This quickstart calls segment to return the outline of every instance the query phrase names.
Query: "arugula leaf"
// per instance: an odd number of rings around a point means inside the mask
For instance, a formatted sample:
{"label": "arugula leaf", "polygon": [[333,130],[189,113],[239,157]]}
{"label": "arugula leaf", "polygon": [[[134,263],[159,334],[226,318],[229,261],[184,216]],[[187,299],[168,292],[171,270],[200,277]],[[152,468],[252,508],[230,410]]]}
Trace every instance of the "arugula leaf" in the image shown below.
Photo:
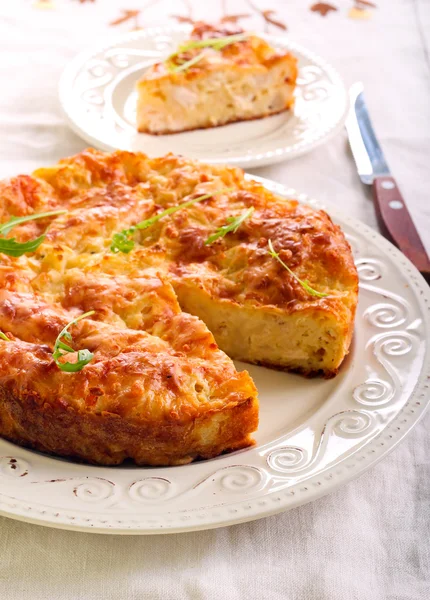
{"label": "arugula leaf", "polygon": [[301,280],[286,264],[280,257],[278,253],[274,250],[273,245],[271,240],[269,239],[268,243],[269,249],[269,254],[279,262],[293,277],[311,296],[322,298],[328,296],[328,294],[316,291],[312,288],[307,280]]}
{"label": "arugula leaf", "polygon": [[240,226],[254,211],[254,207],[251,207],[241,215],[237,217],[227,217],[227,224],[218,228],[215,233],[214,233],[207,238],[205,242],[205,245],[211,244],[218,239],[225,236],[227,233],[231,232],[235,233]]}
{"label": "arugula leaf", "polygon": [[7,238],[0,238],[0,252],[9,256],[16,257],[22,256],[23,254],[33,252],[40,246],[45,239],[46,235],[42,235],[35,239],[28,242],[22,243],[16,242],[15,238],[5,239]]}
{"label": "arugula leaf", "polygon": [[179,72],[187,70],[189,68],[204,58],[204,54],[203,53],[199,54],[198,54],[189,60],[184,62],[179,65],[174,65],[169,69],[173,72]]}
{"label": "arugula leaf", "polygon": [[201,40],[191,40],[179,46],[178,52],[170,56],[174,56],[176,55],[194,48],[213,47],[217,50],[221,49],[236,42],[243,41],[249,38],[250,34],[243,33],[227,36],[214,38],[210,38]]}
{"label": "arugula leaf", "polygon": [[83,369],[83,367],[91,361],[94,356],[95,355],[86,349],[80,350],[77,353],[77,362],[73,363],[67,362],[60,362],[60,358],[64,357],[68,353],[73,353],[76,351],[67,344],[62,341],[63,338],[70,342],[73,340],[68,328],[75,324],[84,318],[92,315],[96,312],[93,310],[85,313],[79,316],[68,323],[59,334],[54,345],[52,356],[58,368],[65,372],[77,372]]}
{"label": "arugula leaf", "polygon": [[12,341],[3,333],[0,329],[0,339],[7,341]]}
{"label": "arugula leaf", "polygon": [[133,239],[129,237],[135,230],[134,226],[133,228],[125,229],[120,232],[113,235],[112,242],[110,248],[112,252],[116,253],[121,252],[127,254],[133,250],[135,244]]}
{"label": "arugula leaf", "polygon": [[57,360],[55,361],[58,367],[64,372],[78,372],[82,370],[84,366],[86,366],[92,359],[94,355],[89,350],[85,349],[83,350],[79,350],[77,354],[77,358],[78,360],[74,363],[67,362],[63,363],[58,362]]}
{"label": "arugula leaf", "polygon": [[191,206],[196,203],[213,197],[213,196],[232,191],[232,188],[227,188],[208,193],[175,206],[170,207],[148,219],[138,223],[135,228],[139,230],[143,230],[151,226],[158,221],[164,217],[174,213],[184,208]]}
{"label": "arugula leaf", "polygon": [[53,211],[42,213],[38,213],[21,217],[11,217],[8,222],[4,223],[0,225],[0,235],[6,235],[15,227],[23,223],[47,217],[54,216],[67,213],[67,210],[59,210],[57,211]]}
{"label": "arugula leaf", "polygon": [[177,56],[192,49],[210,47],[218,51],[222,50],[225,47],[234,43],[245,40],[249,38],[249,34],[237,34],[218,38],[212,38],[201,40],[192,40],[180,46],[177,52],[174,53],[169,56],[166,62],[170,71],[177,72],[184,71],[198,62],[205,56],[204,53],[197,54],[189,60],[179,65],[172,65],[172,60]]}
{"label": "arugula leaf", "polygon": [[118,233],[114,234],[110,248],[112,252],[116,253],[118,252],[129,253],[134,248],[135,242],[129,237],[137,230],[144,230],[150,227],[161,219],[180,210],[191,206],[196,203],[213,197],[213,196],[228,192],[232,190],[232,188],[225,188],[198,197],[169,208],[145,220],[140,222],[135,225]]}
{"label": "arugula leaf", "polygon": [[[18,257],[26,253],[34,252],[43,242],[46,236],[44,234],[35,239],[21,243],[22,242],[17,242],[15,238],[9,238],[0,237],[0,252],[9,256]],[[64,210],[59,210],[25,216],[26,217],[11,217],[9,221],[0,225],[0,236],[5,236],[15,227],[23,223],[51,216],[64,214],[68,211]]]}

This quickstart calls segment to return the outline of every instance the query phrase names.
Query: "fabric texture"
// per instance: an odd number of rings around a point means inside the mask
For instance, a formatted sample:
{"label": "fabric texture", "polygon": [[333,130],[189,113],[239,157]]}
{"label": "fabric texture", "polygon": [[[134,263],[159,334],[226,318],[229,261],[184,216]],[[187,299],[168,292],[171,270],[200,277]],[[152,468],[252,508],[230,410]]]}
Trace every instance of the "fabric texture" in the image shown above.
{"label": "fabric texture", "polygon": [[[7,600],[216,600],[427,600],[430,596],[430,413],[395,451],[366,474],[327,497],[288,512],[248,524],[204,532],[148,537],[104,536],[55,530],[0,517],[0,598]],[[252,14],[243,24],[254,31],[268,25],[254,9],[273,10],[287,24],[290,37],[325,57],[338,69],[348,85],[358,80],[363,81],[374,124],[390,165],[426,245],[430,251],[429,157],[430,153],[430,2],[426,0],[380,0],[370,19],[350,19],[347,14],[353,4],[350,0],[332,0],[338,9],[324,16],[310,10],[310,2],[275,0],[207,2],[95,0],[51,0],[52,9],[41,10],[42,1],[18,0],[0,2],[0,177],[29,171],[84,149],[87,144],[71,132],[63,119],[57,97],[58,78],[66,63],[80,51],[131,28],[132,19],[114,27],[107,25],[127,10],[146,8],[139,17],[140,26],[166,23],[169,15],[186,15],[191,3],[194,17],[216,20],[222,16],[223,5],[230,14]],[[344,131],[327,144],[296,160],[253,171],[257,174],[274,179],[339,207],[376,228],[374,210],[368,191],[359,183]],[[283,33],[271,25],[273,33]]]}

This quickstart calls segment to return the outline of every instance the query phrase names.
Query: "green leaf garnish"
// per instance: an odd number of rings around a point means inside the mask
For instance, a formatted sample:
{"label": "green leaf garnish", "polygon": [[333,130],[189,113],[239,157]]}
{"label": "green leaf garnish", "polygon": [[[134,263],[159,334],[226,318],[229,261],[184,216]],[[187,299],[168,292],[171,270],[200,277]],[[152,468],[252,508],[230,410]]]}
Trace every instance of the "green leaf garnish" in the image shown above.
{"label": "green leaf garnish", "polygon": [[192,49],[210,47],[218,51],[222,50],[225,47],[237,42],[243,41],[249,38],[249,34],[237,34],[218,38],[211,38],[203,40],[192,40],[178,47],[178,51],[170,55],[166,62],[170,71],[179,72],[186,70],[201,60],[205,55],[202,53],[198,54],[189,60],[179,65],[172,65],[172,60],[177,56]]}
{"label": "green leaf garnish", "polygon": [[232,191],[232,188],[226,188],[215,191],[208,193],[175,206],[168,208],[161,212],[148,219],[138,223],[134,229],[143,230],[151,226],[158,221],[164,217],[177,212],[182,209],[193,205],[194,204],[210,198],[216,195],[227,192]]}
{"label": "green leaf garnish", "polygon": [[133,226],[132,228],[126,229],[118,233],[114,234],[112,240],[110,248],[112,252],[116,253],[121,252],[127,254],[133,250],[135,244],[133,239],[129,237],[134,233],[135,229]]}
{"label": "green leaf garnish", "polygon": [[[203,58],[204,58],[204,54],[202,54],[204,53],[198,54],[191,59],[182,63],[179,65],[174,65],[169,69],[173,72],[179,72],[187,70],[189,68],[198,62]],[[171,64],[170,61],[169,64]]]}
{"label": "green leaf garnish", "polygon": [[92,315],[96,312],[93,310],[79,316],[68,323],[59,334],[54,345],[54,348],[52,356],[58,368],[65,372],[77,372],[83,369],[83,367],[91,361],[94,355],[88,349],[79,350],[77,353],[77,362],[73,363],[67,362],[60,362],[60,358],[64,357],[68,353],[73,353],[76,351],[67,344],[63,342],[63,338],[72,343],[72,337],[68,330],[72,326],[84,318]]}
{"label": "green leaf garnish", "polygon": [[242,214],[236,217],[227,217],[227,224],[220,227],[211,235],[206,239],[205,244],[206,245],[213,243],[213,242],[231,232],[235,233],[240,226],[254,211],[254,207],[252,207]]}
{"label": "green leaf garnish", "polygon": [[25,243],[16,242],[15,238],[8,239],[4,238],[0,238],[0,252],[9,256],[16,257],[21,256],[26,253],[30,253],[36,251],[38,247],[42,244],[46,236],[43,235],[35,239]]}
{"label": "green leaf garnish", "polygon": [[309,282],[305,280],[301,280],[286,264],[280,257],[278,253],[274,250],[273,245],[271,240],[269,239],[268,243],[269,249],[269,254],[279,262],[293,277],[311,296],[322,298],[328,296],[328,294],[316,291],[310,286]]}
{"label": "green leaf garnish", "polygon": [[178,52],[170,56],[176,56],[176,55],[194,48],[212,47],[219,50],[227,46],[240,41],[243,41],[249,38],[250,34],[243,33],[227,36],[214,38],[210,38],[201,40],[191,40],[179,46]]}
{"label": "green leaf garnish", "polygon": [[22,217],[11,217],[8,222],[4,223],[0,225],[0,235],[6,235],[15,227],[23,223],[47,217],[54,216],[64,214],[68,211],[64,210],[59,210],[57,211],[53,211],[35,214]]}
{"label": "green leaf garnish", "polygon": [[217,195],[231,191],[233,188],[225,188],[198,197],[169,208],[127,229],[125,229],[118,233],[114,234],[110,248],[112,252],[116,253],[118,252],[129,253],[134,247],[135,243],[131,236],[136,230],[143,230],[150,227],[161,219],[180,210],[188,207],[196,203],[210,198]]}
{"label": "green leaf garnish", "polygon": [[[43,234],[37,238],[23,243],[17,242],[15,238],[8,238],[0,237],[0,253],[15,257],[19,257],[26,253],[34,252],[43,242],[46,236]],[[67,213],[66,209],[30,215],[23,217],[11,217],[9,221],[0,225],[0,236],[6,236],[15,227],[23,223],[51,216],[54,216]]]}
{"label": "green leaf garnish", "polygon": [[7,341],[12,341],[3,333],[0,329],[0,339]]}

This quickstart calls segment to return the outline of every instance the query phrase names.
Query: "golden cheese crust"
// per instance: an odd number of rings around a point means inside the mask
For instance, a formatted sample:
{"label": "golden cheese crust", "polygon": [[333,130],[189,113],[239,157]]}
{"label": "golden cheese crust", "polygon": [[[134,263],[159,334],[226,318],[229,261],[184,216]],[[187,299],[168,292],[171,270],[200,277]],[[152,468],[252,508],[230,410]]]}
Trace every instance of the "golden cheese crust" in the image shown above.
{"label": "golden cheese crust", "polygon": [[[155,204],[140,187],[138,172],[127,185],[119,155],[109,167],[102,155],[88,151],[54,174],[53,185],[39,177],[21,176],[1,184],[1,220],[59,208],[68,209],[64,219],[46,219],[30,222],[14,229],[13,235],[21,242],[41,234],[50,222],[50,233],[37,252],[17,258],[0,255],[0,328],[10,340],[0,343],[0,434],[10,440],[45,451],[102,464],[118,464],[129,457],[139,464],[170,465],[187,463],[196,458],[209,458],[253,443],[251,434],[258,426],[258,403],[256,389],[247,372],[238,373],[232,362],[217,346],[212,334],[198,318],[182,312],[171,284],[156,269],[143,266],[134,274],[121,275],[121,264],[104,269],[102,260],[112,254],[104,248],[112,233],[129,218],[142,218],[154,209]],[[67,323],[86,310],[89,303],[96,314],[79,322],[71,329],[74,348],[88,348],[95,358],[78,373],[66,373],[58,369],[51,356],[57,335]],[[94,236],[105,239],[100,246]]]}
{"label": "golden cheese crust", "polygon": [[[237,373],[229,357],[309,374],[334,375],[349,348],[357,299],[357,276],[349,246],[340,230],[325,213],[290,200],[279,199],[256,182],[246,181],[240,169],[206,165],[173,155],[152,159],[143,155],[119,151],[108,154],[89,149],[54,166],[1,184],[0,220],[64,207],[66,214],[20,225],[12,233],[20,242],[32,239],[50,226],[45,240],[36,252],[17,258],[0,256],[0,328],[12,341],[0,341],[0,432],[5,438],[43,450],[103,464],[117,464],[130,457],[139,464],[179,464],[250,444],[259,419],[256,389],[247,372]],[[77,323],[71,331],[75,348],[88,348],[95,356],[79,373],[62,373],[51,359],[56,336],[71,319],[91,309],[96,314]],[[111,252],[112,235],[164,210],[205,194],[214,195],[174,213],[135,234],[135,248],[128,254]],[[251,207],[255,210],[238,230],[208,245],[204,241],[231,216],[238,216]],[[268,239],[296,275],[327,296],[320,299],[311,295],[267,252]]]}
{"label": "golden cheese crust", "polygon": [[[297,77],[297,60],[293,55],[276,51],[262,38],[250,34],[245,38],[217,50],[212,47],[193,47],[179,53],[169,61],[155,64],[146,71],[138,83],[137,127],[139,131],[159,135],[203,128],[215,127],[229,123],[260,118],[279,113],[292,107],[294,100],[293,96]],[[190,42],[196,42],[244,33],[242,29],[229,26],[214,26],[198,22],[191,33]],[[174,70],[180,65],[199,58],[185,70]]]}
{"label": "golden cheese crust", "polygon": [[[0,344],[0,432],[6,438],[52,453],[80,458],[94,463],[117,464],[130,457],[138,464],[162,465],[187,463],[197,457],[212,458],[225,450],[243,447],[253,442],[249,434],[257,428],[258,406],[255,387],[247,372],[238,373],[226,355],[219,350],[211,334],[200,320],[180,311],[173,289],[155,275],[144,275],[130,281],[127,277],[91,276],[78,269],[71,269],[64,283],[63,305],[43,300],[39,294],[16,292],[5,289],[0,291],[0,324],[10,341]],[[94,359],[78,373],[63,373],[52,361],[52,349],[59,331],[78,314],[81,304],[90,302],[96,315],[77,324],[73,329],[73,340],[77,348],[86,348],[94,353]]]}

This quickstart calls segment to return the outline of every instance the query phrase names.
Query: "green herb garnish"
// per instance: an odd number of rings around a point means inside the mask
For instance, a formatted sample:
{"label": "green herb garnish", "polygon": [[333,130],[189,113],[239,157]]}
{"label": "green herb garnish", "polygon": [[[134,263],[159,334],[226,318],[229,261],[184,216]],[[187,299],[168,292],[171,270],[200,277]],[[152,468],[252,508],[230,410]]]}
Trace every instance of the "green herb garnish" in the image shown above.
{"label": "green herb garnish", "polygon": [[195,48],[212,47],[217,50],[219,50],[225,47],[234,43],[248,39],[250,34],[243,33],[227,36],[214,38],[210,38],[201,40],[191,40],[179,46],[178,52],[170,56],[174,56],[181,53]]}
{"label": "green herb garnish", "polygon": [[274,250],[273,245],[271,240],[269,239],[268,243],[269,249],[269,254],[279,262],[293,277],[310,295],[321,298],[329,296],[328,294],[316,291],[310,286],[309,282],[305,280],[301,280],[286,264],[280,257],[278,253]]}
{"label": "green herb garnish", "polygon": [[187,70],[189,68],[204,58],[204,54],[203,53],[199,54],[198,54],[191,59],[182,63],[179,65],[174,65],[169,69],[173,72],[179,72]]}
{"label": "green herb garnish", "polygon": [[188,207],[196,203],[210,198],[219,194],[231,191],[232,188],[228,188],[215,191],[198,197],[169,208],[127,229],[125,229],[118,233],[114,234],[110,248],[112,252],[117,253],[119,252],[128,253],[134,248],[135,242],[131,237],[136,230],[143,230],[150,227],[164,217],[173,214],[180,210]]}
{"label": "green herb garnish", "polygon": [[127,254],[133,250],[135,244],[134,240],[130,236],[135,232],[135,227],[131,227],[131,228],[123,230],[120,232],[114,234],[112,240],[110,248],[112,252],[116,253],[121,252]]}
{"label": "green herb garnish", "polygon": [[[13,238],[0,237],[0,252],[10,256],[17,257],[21,256],[26,253],[34,252],[43,242],[46,236],[45,233],[37,238],[23,243],[18,242]],[[51,216],[55,216],[68,212],[64,210],[60,210],[30,215],[23,217],[11,217],[9,221],[0,225],[0,236],[5,236],[15,227],[23,223]]]}
{"label": "green herb garnish", "polygon": [[254,207],[250,207],[247,211],[240,215],[236,217],[227,217],[227,224],[220,227],[211,235],[206,239],[205,244],[206,245],[213,243],[213,242],[231,232],[235,233],[240,226],[254,211]]}
{"label": "green herb garnish", "polygon": [[3,333],[0,329],[0,339],[7,341],[12,341]]}
{"label": "green herb garnish", "polygon": [[94,314],[94,309],[81,315],[74,319],[63,328],[56,340],[52,356],[58,368],[65,372],[77,372],[83,369],[83,367],[91,361],[94,355],[88,349],[79,350],[77,353],[77,362],[73,363],[67,362],[60,362],[60,358],[64,356],[68,353],[73,353],[76,351],[67,344],[62,341],[63,338],[72,343],[72,337],[68,330],[73,325],[84,318]]}
{"label": "green herb garnish", "polygon": [[211,38],[203,40],[192,40],[180,46],[179,47],[178,51],[169,56],[166,62],[170,70],[174,72],[180,72],[186,70],[201,60],[205,56],[204,53],[197,54],[189,60],[178,65],[172,65],[172,60],[177,56],[192,49],[199,48],[211,47],[215,50],[220,51],[225,47],[234,43],[248,39],[249,34],[238,34],[217,38]]}

